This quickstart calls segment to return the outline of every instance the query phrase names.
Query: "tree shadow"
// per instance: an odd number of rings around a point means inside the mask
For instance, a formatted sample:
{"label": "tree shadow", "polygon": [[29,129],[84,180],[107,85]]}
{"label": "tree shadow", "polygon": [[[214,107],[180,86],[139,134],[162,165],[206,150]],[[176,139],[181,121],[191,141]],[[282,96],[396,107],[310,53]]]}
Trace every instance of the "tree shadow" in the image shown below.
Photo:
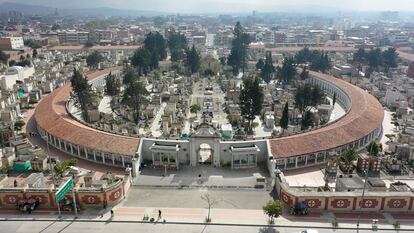
{"label": "tree shadow", "polygon": [[65,230],[76,221],[74,220],[71,221],[65,226],[60,230],[57,232],[59,233],[63,232]]}
{"label": "tree shadow", "polygon": [[45,231],[50,227],[56,223],[56,219],[55,221],[53,221],[48,225],[38,232],[41,233]]}

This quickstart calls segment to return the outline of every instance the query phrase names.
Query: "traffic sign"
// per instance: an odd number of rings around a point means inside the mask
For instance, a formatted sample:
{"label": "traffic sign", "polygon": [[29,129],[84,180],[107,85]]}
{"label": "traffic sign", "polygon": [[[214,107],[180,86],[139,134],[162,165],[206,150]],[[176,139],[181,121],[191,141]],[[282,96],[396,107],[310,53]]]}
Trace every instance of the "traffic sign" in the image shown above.
{"label": "traffic sign", "polygon": [[56,197],[56,201],[59,203],[65,196],[73,187],[73,180],[71,177],[70,179],[66,181],[64,185],[60,188],[58,190],[55,195]]}

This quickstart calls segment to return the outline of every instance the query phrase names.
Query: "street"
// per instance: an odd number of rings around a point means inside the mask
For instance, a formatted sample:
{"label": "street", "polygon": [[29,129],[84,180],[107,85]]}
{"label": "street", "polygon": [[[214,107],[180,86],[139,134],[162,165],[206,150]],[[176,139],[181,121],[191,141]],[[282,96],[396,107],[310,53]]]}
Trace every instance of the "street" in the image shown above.
{"label": "street", "polygon": [[[179,233],[246,233],[291,233],[300,232],[307,228],[286,227],[288,228],[276,227],[276,228],[264,226],[233,226],[215,225],[211,226],[191,224],[167,224],[159,223],[155,224],[151,223],[113,222],[78,222],[66,221],[62,222],[52,221],[0,221],[0,233],[7,233],[11,232],[20,233],[32,233],[36,232],[41,233],[58,233],[62,232],[69,233],[92,233],[96,232],[103,233],[121,232],[123,233],[136,232],[143,233],[147,232],[156,233],[166,233],[170,232]],[[348,233],[353,233],[357,232],[356,229],[347,230],[343,229],[334,230],[330,229],[318,229],[318,233],[329,233],[333,232]],[[387,230],[378,232],[391,233],[395,233],[395,230]],[[375,232],[371,230],[360,230],[360,233]]]}

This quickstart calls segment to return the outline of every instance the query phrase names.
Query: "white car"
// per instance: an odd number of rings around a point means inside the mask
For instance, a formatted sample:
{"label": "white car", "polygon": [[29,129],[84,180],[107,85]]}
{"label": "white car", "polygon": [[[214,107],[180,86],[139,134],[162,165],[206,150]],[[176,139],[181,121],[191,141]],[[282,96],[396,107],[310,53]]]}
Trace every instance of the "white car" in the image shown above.
{"label": "white car", "polygon": [[307,229],[303,231],[300,232],[303,233],[318,233],[318,231],[313,229]]}

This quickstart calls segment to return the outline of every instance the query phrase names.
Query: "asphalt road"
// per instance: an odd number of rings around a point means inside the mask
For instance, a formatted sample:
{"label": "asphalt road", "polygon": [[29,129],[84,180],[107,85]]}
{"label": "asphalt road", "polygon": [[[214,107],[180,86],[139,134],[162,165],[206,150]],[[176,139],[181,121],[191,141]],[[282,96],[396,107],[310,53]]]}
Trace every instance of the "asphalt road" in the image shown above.
{"label": "asphalt road", "polygon": [[[65,222],[47,221],[43,222],[23,221],[2,221],[0,224],[0,233],[8,233],[12,232],[19,233],[58,233],[62,232],[69,233],[92,233],[96,232],[103,233],[109,233],[118,232],[127,233],[131,232],[136,233],[144,233],[148,232],[155,233],[167,233],[171,232],[176,233],[248,233],[290,233],[301,232],[304,228],[285,228],[261,227],[239,226],[217,226],[195,225],[172,224],[126,223],[114,223],[100,222],[96,223],[86,222]],[[330,233],[334,232],[345,233],[353,233],[357,232],[355,229],[351,230],[346,230],[340,229],[336,230],[328,229],[318,229],[318,233]],[[387,231],[380,231],[378,232],[390,233],[394,233],[397,231],[391,230]],[[370,230],[360,230],[359,232],[363,233],[374,232]]]}

